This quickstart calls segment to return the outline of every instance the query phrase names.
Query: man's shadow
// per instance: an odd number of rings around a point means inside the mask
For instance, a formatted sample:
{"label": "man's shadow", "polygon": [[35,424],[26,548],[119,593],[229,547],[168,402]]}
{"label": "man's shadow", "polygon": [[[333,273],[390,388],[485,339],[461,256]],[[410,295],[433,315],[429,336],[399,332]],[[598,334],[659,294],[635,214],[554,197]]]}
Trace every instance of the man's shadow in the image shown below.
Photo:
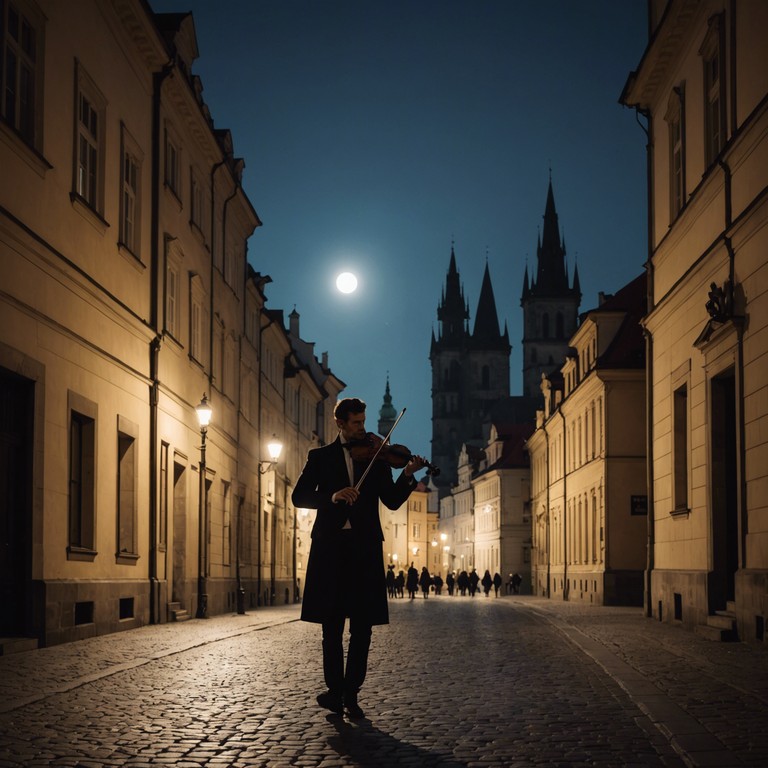
{"label": "man's shadow", "polygon": [[357,766],[365,768],[390,768],[396,765],[405,765],[432,766],[440,768],[467,768],[466,763],[456,759],[448,752],[443,753],[427,750],[423,748],[403,741],[378,729],[366,718],[351,723],[341,716],[329,714],[326,718],[336,729],[337,733],[328,737],[328,743],[339,755],[351,758]]}

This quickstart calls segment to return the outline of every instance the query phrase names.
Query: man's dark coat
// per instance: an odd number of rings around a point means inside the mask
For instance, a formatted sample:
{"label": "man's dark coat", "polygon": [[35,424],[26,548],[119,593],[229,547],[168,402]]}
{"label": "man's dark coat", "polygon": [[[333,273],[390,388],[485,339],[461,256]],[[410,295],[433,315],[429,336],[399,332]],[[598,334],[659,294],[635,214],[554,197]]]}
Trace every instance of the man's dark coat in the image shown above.
{"label": "man's dark coat", "polygon": [[[416,484],[402,473],[397,481],[393,481],[392,470],[384,461],[376,460],[360,488],[360,496],[354,506],[330,501],[333,493],[350,485],[342,444],[338,437],[333,443],[310,451],[304,468],[292,494],[293,507],[315,509],[317,513],[311,536],[312,540],[302,604],[301,620],[320,623],[329,619],[353,615],[373,625],[389,623],[382,545],[384,539],[379,516],[379,498],[389,509],[397,509],[406,501]],[[366,464],[355,464],[356,479],[365,469]],[[346,520],[350,520],[351,530],[343,530]],[[351,562],[342,552],[354,552]]]}

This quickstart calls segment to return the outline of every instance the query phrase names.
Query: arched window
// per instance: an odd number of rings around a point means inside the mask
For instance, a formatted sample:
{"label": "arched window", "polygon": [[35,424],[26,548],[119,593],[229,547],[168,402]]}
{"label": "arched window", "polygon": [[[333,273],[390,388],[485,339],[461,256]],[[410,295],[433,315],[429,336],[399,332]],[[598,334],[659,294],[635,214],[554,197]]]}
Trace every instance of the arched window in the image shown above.
{"label": "arched window", "polygon": [[542,333],[544,338],[549,338],[550,334],[550,326],[549,315],[545,313],[542,319]]}
{"label": "arched window", "polygon": [[562,312],[557,312],[556,319],[556,338],[561,339],[565,336],[564,327],[564,320]]}

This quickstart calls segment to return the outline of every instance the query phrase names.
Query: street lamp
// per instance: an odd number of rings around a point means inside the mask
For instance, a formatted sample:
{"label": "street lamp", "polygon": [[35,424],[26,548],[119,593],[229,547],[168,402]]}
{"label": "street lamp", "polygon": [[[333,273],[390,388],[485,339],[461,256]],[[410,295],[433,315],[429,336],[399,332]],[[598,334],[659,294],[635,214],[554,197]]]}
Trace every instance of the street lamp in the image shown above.
{"label": "street lamp", "polygon": [[212,411],[205,392],[201,401],[195,408],[199,424],[201,437],[201,457],[199,467],[199,530],[198,553],[198,600],[196,618],[207,618],[206,567],[206,529],[206,510],[207,504],[205,480],[206,468],[206,443],[207,429],[211,421]]}
{"label": "street lamp", "polygon": [[273,434],[272,438],[267,445],[267,449],[271,460],[264,460],[259,462],[259,472],[264,475],[269,469],[275,465],[279,458],[282,451],[283,445],[279,439]]}

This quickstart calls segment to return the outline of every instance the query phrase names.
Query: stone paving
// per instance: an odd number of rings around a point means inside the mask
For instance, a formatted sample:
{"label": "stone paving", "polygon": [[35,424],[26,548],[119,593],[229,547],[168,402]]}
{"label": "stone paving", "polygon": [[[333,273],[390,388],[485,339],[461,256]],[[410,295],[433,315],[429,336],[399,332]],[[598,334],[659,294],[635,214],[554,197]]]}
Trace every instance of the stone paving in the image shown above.
{"label": "stone paving", "polygon": [[449,768],[500,766],[768,766],[768,650],[742,643],[714,644],[686,631],[644,618],[640,609],[586,607],[527,597],[434,597],[390,601],[391,625],[374,629],[369,675],[360,698],[367,718],[353,722],[317,708],[313,697],[321,690],[320,627],[298,621],[298,607],[286,606],[146,628],[0,658],[0,766],[176,766],[180,768],[270,766],[445,766]]}

